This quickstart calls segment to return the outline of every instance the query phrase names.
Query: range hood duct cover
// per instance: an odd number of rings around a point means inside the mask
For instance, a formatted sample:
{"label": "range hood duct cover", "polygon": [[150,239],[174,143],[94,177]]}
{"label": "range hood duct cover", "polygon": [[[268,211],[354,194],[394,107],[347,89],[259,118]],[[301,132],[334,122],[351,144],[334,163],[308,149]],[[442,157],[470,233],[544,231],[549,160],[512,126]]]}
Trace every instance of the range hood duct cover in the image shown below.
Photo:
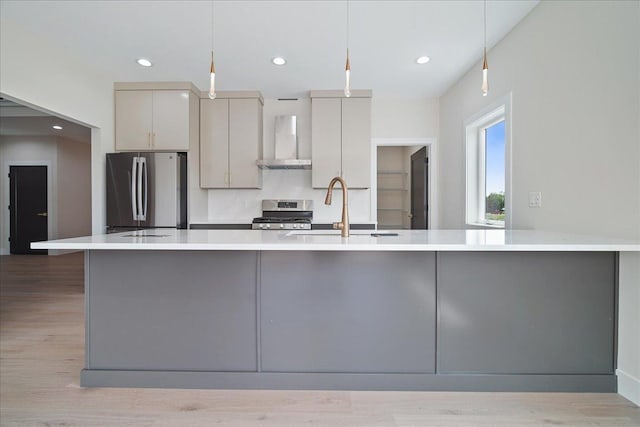
{"label": "range hood duct cover", "polygon": [[282,115],[275,118],[275,135],[274,160],[258,160],[257,165],[263,169],[311,169],[311,159],[298,159],[297,118],[295,115]]}

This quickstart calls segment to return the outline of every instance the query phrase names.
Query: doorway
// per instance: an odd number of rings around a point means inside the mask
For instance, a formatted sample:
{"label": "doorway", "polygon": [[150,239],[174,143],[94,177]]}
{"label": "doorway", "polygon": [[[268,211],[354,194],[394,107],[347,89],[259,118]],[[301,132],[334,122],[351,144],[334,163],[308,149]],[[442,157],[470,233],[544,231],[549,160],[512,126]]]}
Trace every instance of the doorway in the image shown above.
{"label": "doorway", "polygon": [[[427,157],[425,185],[426,199],[426,229],[439,229],[439,222],[437,204],[438,196],[437,179],[438,155],[437,140],[433,138],[373,138],[372,143],[375,148],[372,152],[372,182],[376,187],[372,187],[371,198],[371,220],[376,223],[378,228],[412,229],[411,212],[411,156],[421,150]],[[393,160],[389,163],[388,156],[385,152],[389,149],[396,149],[396,154],[391,156]],[[398,202],[398,197],[403,200],[403,204]],[[401,189],[405,191],[397,191],[390,188]],[[395,172],[387,175],[383,172]],[[401,160],[397,160],[400,155]],[[393,211],[384,209],[394,209]]]}
{"label": "doorway", "polygon": [[428,146],[405,145],[407,146],[395,145],[391,146],[378,146],[376,152],[376,216],[378,229],[429,229],[429,185],[428,176],[430,172],[427,164],[430,151]]}
{"label": "doorway", "polygon": [[[48,230],[43,240],[66,238],[91,234],[91,195],[92,179],[91,152],[92,130],[85,125],[62,118],[45,111],[26,105],[15,99],[6,99],[0,92],[0,203],[3,207],[0,211],[0,255],[23,253],[26,246],[20,242],[21,249],[16,248],[16,240],[24,234],[15,235],[16,217],[11,218],[11,212],[7,207],[11,205],[11,190],[16,188],[10,182],[11,166],[46,166],[47,178],[47,208],[35,212],[48,215],[40,219],[43,224],[46,217]],[[56,255],[65,252],[58,250],[49,250],[48,255]],[[21,216],[14,211],[13,215]]]}
{"label": "doorway", "polygon": [[10,215],[10,254],[47,254],[48,250],[34,250],[30,248],[31,242],[48,240],[48,221],[47,166],[30,166],[10,166],[9,180],[10,188],[10,203],[9,207]]}

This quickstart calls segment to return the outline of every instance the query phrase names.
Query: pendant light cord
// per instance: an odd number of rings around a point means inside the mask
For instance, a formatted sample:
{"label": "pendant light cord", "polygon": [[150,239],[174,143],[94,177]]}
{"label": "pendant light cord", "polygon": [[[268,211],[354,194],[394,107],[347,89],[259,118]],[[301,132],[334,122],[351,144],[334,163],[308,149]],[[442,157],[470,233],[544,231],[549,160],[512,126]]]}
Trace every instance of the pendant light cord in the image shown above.
{"label": "pendant light cord", "polygon": [[484,9],[483,13],[484,29],[484,49],[486,55],[486,0],[484,0]]}
{"label": "pendant light cord", "polygon": [[350,40],[349,36],[350,20],[350,15],[349,0],[347,0],[346,4],[347,8],[347,32],[346,36],[347,44],[347,52],[349,49],[349,44]]}
{"label": "pendant light cord", "polygon": [[211,52],[213,52],[213,0],[211,0]]}

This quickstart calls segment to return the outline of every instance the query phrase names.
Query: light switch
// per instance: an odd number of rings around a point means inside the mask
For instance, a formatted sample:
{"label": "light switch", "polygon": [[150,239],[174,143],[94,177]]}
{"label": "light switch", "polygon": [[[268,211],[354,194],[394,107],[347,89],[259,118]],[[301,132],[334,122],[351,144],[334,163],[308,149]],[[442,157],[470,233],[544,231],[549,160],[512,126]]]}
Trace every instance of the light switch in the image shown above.
{"label": "light switch", "polygon": [[529,192],[529,207],[532,208],[537,208],[541,207],[541,192]]}

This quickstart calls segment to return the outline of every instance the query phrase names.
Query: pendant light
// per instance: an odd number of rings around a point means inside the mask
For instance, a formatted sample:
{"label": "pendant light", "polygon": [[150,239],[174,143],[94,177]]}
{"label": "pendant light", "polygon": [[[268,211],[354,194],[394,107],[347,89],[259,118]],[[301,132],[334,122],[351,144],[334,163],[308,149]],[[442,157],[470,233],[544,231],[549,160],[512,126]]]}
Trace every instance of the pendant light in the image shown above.
{"label": "pendant light", "polygon": [[483,96],[487,96],[489,88],[488,87],[488,69],[486,43],[486,0],[484,0],[484,47],[483,54],[482,77],[482,84],[481,88]]}
{"label": "pendant light", "polygon": [[351,97],[350,82],[350,73],[351,71],[349,57],[349,1],[347,0],[346,4],[347,6],[347,38],[346,36],[347,42],[347,50],[345,70],[345,86],[344,93],[345,97]]}
{"label": "pendant light", "polygon": [[211,52],[210,75],[210,86],[208,95],[210,99],[216,99],[215,86],[215,70],[213,49],[214,41],[214,1],[212,0],[211,3]]}

